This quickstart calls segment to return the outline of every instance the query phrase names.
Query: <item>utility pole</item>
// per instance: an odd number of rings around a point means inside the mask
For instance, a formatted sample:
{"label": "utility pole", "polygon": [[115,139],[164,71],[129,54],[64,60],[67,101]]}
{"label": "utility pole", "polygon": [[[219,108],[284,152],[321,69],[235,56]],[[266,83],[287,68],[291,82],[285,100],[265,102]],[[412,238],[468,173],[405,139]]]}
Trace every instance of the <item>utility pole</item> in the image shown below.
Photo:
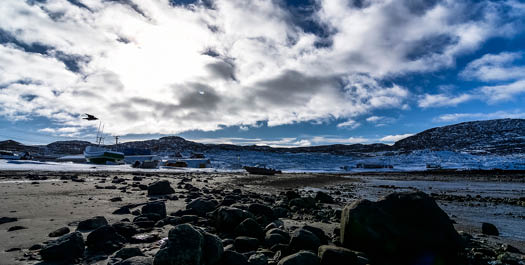
{"label": "utility pole", "polygon": [[121,137],[119,136],[114,136],[115,140],[115,145],[118,145],[118,139]]}

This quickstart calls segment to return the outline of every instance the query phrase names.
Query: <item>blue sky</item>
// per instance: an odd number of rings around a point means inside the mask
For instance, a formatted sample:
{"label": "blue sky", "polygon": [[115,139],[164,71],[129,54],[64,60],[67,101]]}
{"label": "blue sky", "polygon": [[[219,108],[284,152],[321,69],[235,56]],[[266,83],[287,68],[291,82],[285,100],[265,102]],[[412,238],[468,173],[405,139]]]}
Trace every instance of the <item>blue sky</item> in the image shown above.
{"label": "blue sky", "polygon": [[525,3],[521,1],[375,0],[253,0],[146,1],[138,0],[5,0],[0,2],[0,140],[11,139],[28,144],[43,144],[58,140],[94,140],[98,123],[81,120],[82,113],[90,113],[103,120],[107,143],[117,134],[125,141],[155,138],[171,134],[206,143],[263,144],[275,146],[303,146],[341,143],[345,144],[382,142],[389,143],[429,128],[473,120],[525,117]]}

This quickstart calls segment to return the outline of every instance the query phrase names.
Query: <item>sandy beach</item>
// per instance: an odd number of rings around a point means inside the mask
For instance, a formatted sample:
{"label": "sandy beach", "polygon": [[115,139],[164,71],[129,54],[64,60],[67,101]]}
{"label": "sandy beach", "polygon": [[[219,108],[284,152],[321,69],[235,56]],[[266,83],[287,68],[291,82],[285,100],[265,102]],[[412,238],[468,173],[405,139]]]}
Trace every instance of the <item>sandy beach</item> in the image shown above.
{"label": "sandy beach", "polygon": [[[437,182],[445,180],[449,183],[465,180],[460,176],[440,175],[428,176],[414,173],[402,175],[376,174],[349,174],[307,173],[284,174],[273,176],[257,176],[240,173],[181,172],[177,173],[111,172],[48,172],[2,171],[0,175],[0,209],[1,217],[14,217],[17,221],[0,224],[0,264],[37,264],[41,261],[37,250],[28,250],[53,239],[48,234],[62,227],[67,227],[74,232],[79,222],[97,216],[104,216],[110,224],[126,219],[133,219],[133,214],[112,214],[118,209],[129,206],[132,211],[149,202],[159,200],[164,201],[169,216],[185,209],[188,202],[200,196],[211,196],[218,199],[223,198],[226,191],[242,194],[240,203],[248,202],[254,198],[270,202],[275,201],[286,191],[297,190],[302,196],[314,196],[315,191],[323,190],[335,199],[333,203],[325,204],[314,212],[304,211],[296,211],[280,219],[288,230],[306,224],[323,229],[328,237],[334,238],[334,229],[340,226],[338,219],[331,216],[331,212],[342,208],[347,204],[362,198],[367,198],[373,200],[399,189],[420,189],[425,191],[424,185],[416,185],[417,181]],[[505,234],[501,236],[487,236],[481,234],[481,220],[473,219],[458,214],[463,208],[458,208],[459,201],[440,196],[438,202],[456,222],[455,227],[494,247],[509,244],[525,253],[525,239],[521,235]],[[167,236],[171,225],[152,228],[144,231],[143,235],[150,235],[154,238],[146,243],[128,244],[140,247],[146,256],[154,256],[160,246],[161,239]],[[147,197],[147,185],[159,180],[167,180],[175,190],[174,195],[158,198]],[[525,204],[512,205],[514,223],[518,225],[525,225]],[[504,183],[514,184],[516,193],[523,195],[523,178],[516,176],[507,176]],[[83,264],[111,264],[109,255],[84,260]],[[497,183],[495,179],[487,175],[470,177],[469,181],[473,183]],[[474,204],[464,205],[473,211],[483,211],[484,206]],[[437,184],[432,192],[439,194],[455,194],[449,190],[441,190]],[[397,186],[395,181],[406,181],[415,184],[409,187]],[[510,202],[502,202],[494,204],[508,206]],[[480,191],[481,196],[489,196]],[[13,227],[18,227],[18,230],[12,231]],[[515,198],[518,202],[524,198]],[[206,221],[200,220],[195,223]]]}

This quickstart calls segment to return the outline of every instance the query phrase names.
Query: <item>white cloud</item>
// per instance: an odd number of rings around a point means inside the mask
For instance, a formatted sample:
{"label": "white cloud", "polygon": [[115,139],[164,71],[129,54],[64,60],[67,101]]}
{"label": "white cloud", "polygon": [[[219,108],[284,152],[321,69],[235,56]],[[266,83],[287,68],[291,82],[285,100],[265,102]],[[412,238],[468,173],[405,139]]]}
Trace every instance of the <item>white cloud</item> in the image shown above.
{"label": "white cloud", "polygon": [[340,128],[347,128],[352,130],[357,128],[361,125],[360,123],[355,121],[356,120],[348,120],[348,121],[337,124],[337,127]]}
{"label": "white cloud", "polygon": [[481,87],[480,90],[485,96],[489,103],[494,103],[502,101],[512,100],[517,95],[525,93],[525,79],[502,85],[486,86]]}
{"label": "white cloud", "polygon": [[[367,7],[361,8],[342,0],[320,0],[310,19],[326,29],[328,37],[321,37],[305,31],[294,21],[295,17],[276,1],[216,0],[213,10],[197,4],[191,7],[171,6],[167,0],[103,1],[99,0],[79,1],[83,6],[64,0],[32,1],[6,0],[0,2],[0,27],[16,41],[0,45],[0,115],[12,119],[21,119],[42,116],[50,118],[63,126],[87,127],[95,124],[80,120],[77,114],[92,113],[106,122],[106,132],[113,134],[176,133],[189,130],[215,130],[231,125],[255,126],[262,120],[270,126],[325,119],[348,119],[367,114],[377,109],[406,108],[410,94],[407,89],[396,84],[386,85],[379,81],[386,76],[433,70],[453,65],[456,56],[475,49],[489,37],[510,35],[513,24],[502,21],[499,15],[508,2],[471,4],[453,1],[431,3],[426,1],[371,1]],[[462,16],[472,5],[479,10],[475,19]],[[510,16],[521,17],[523,11],[514,11]],[[332,43],[323,48],[318,43]]]}
{"label": "white cloud", "polygon": [[362,137],[352,137],[346,138],[334,137],[316,136],[310,139],[310,141],[318,145],[340,144],[352,144],[365,143],[369,141],[370,140]]}
{"label": "white cloud", "polygon": [[455,96],[448,95],[444,94],[424,94],[418,101],[418,106],[422,108],[442,107],[445,106],[456,106],[461,103],[471,100],[475,98],[472,94],[463,94]]}
{"label": "white cloud", "polygon": [[470,62],[460,74],[463,77],[469,79],[475,79],[483,81],[494,81],[509,80],[525,78],[525,66],[514,66],[512,62],[523,58],[523,52],[503,52],[498,54],[486,54],[480,58]]}
{"label": "white cloud", "polygon": [[513,112],[497,111],[499,112],[485,113],[454,113],[441,115],[433,120],[439,122],[456,122],[460,121],[481,120],[499,119],[506,118],[525,118],[525,113],[517,111]]}
{"label": "white cloud", "polygon": [[415,134],[401,134],[399,135],[388,135],[378,140],[382,142],[392,143],[400,140],[411,136]]}

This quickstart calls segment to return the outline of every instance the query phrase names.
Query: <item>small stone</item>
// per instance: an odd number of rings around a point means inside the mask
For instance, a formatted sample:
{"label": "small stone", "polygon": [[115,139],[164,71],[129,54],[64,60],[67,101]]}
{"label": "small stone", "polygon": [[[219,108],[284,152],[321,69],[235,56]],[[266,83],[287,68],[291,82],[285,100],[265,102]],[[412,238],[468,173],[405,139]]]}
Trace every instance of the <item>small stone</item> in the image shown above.
{"label": "small stone", "polygon": [[[152,202],[147,204],[142,207],[142,215],[151,214],[157,214],[161,217],[158,219],[164,218],[167,216],[166,211],[166,207],[164,202],[159,201],[157,202]],[[157,221],[159,220],[155,220],[153,221]]]}
{"label": "small stone", "polygon": [[125,260],[132,257],[139,256],[144,256],[144,255],[141,250],[137,247],[131,247],[127,248],[123,248],[116,252],[115,257],[118,258]]}
{"label": "small stone", "polygon": [[490,223],[484,223],[486,222],[482,223],[482,233],[486,235],[488,235],[499,236],[499,232],[495,225],[494,225]]}
{"label": "small stone", "polygon": [[35,244],[33,245],[28,249],[32,251],[41,249],[43,246],[40,244]]}
{"label": "small stone", "polygon": [[234,265],[247,265],[249,264],[247,258],[243,255],[237,252],[230,250],[225,250],[222,257],[221,262],[221,264]]}
{"label": "small stone", "polygon": [[354,265],[358,265],[358,259],[356,253],[348,249],[340,247],[328,245],[324,245],[319,247],[318,252],[318,257],[319,255],[321,265],[343,264]]}
{"label": "small stone", "polygon": [[285,257],[279,261],[278,265],[320,265],[320,261],[316,254],[311,253],[313,252],[305,251],[301,251],[299,252]]}
{"label": "small stone", "polygon": [[247,218],[237,226],[234,230],[235,235],[238,236],[242,236],[253,237],[261,240],[264,238],[265,234],[262,228],[256,221],[251,218]]}
{"label": "small stone", "polygon": [[326,193],[321,191],[319,191],[316,193],[315,200],[322,203],[333,203],[334,201],[332,197]]}
{"label": "small stone", "polygon": [[17,226],[13,226],[8,228],[7,230],[8,232],[20,230],[27,229],[27,227],[18,225]]}
{"label": "small stone", "polygon": [[236,238],[235,239],[234,244],[235,248],[237,251],[242,253],[257,250],[257,249],[259,245],[259,241],[257,238],[241,236]]}
{"label": "small stone", "polygon": [[77,226],[77,231],[91,231],[103,226],[108,225],[108,222],[104,216],[97,216],[86,220],[80,221]]}
{"label": "small stone", "polygon": [[258,254],[254,254],[249,257],[248,262],[251,265],[267,265],[268,263],[268,259],[264,254],[260,253]]}
{"label": "small stone", "polygon": [[89,249],[95,252],[101,252],[109,254],[123,247],[126,242],[125,238],[116,232],[116,230],[111,226],[107,225],[99,228],[91,232],[87,237],[86,244]]}
{"label": "small stone", "polygon": [[10,222],[14,222],[18,221],[18,218],[10,217],[0,217],[0,224],[8,223]]}
{"label": "small stone", "polygon": [[202,234],[189,224],[182,224],[176,226],[169,231],[168,239],[166,247],[159,250],[156,254],[154,260],[154,265],[172,265],[176,264],[193,265],[201,265],[203,237]]}
{"label": "small stone", "polygon": [[186,207],[186,209],[191,210],[193,210],[197,215],[201,216],[205,216],[206,214],[207,213],[212,211],[215,210],[216,206],[217,206],[217,202],[213,200],[210,200],[202,198],[197,198],[189,203]]}
{"label": "small stone", "polygon": [[304,250],[308,250],[317,252],[318,249],[321,244],[321,243],[318,237],[313,233],[305,229],[300,228],[296,230],[295,230],[292,235],[290,241],[290,248],[294,251]]}
{"label": "small stone", "polygon": [[70,232],[70,229],[67,227],[63,227],[61,228],[60,228],[48,234],[49,237],[59,237],[66,234]]}

